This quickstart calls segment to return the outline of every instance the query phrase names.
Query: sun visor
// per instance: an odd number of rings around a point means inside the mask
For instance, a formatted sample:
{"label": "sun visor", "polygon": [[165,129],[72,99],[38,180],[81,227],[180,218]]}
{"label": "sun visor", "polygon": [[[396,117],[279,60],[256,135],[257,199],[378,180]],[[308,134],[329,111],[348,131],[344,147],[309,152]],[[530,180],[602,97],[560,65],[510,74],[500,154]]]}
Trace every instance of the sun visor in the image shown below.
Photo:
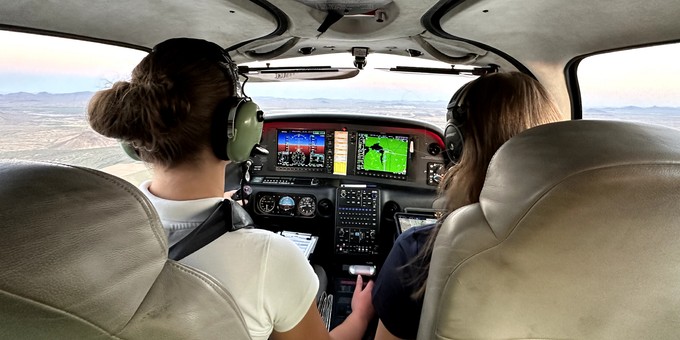
{"label": "sun visor", "polygon": [[239,66],[239,73],[248,78],[249,81],[256,82],[275,82],[305,80],[327,80],[346,79],[354,77],[359,74],[360,70],[356,68],[344,68],[325,66],[311,66],[298,67],[294,66],[288,67],[268,67],[258,68],[246,66]]}

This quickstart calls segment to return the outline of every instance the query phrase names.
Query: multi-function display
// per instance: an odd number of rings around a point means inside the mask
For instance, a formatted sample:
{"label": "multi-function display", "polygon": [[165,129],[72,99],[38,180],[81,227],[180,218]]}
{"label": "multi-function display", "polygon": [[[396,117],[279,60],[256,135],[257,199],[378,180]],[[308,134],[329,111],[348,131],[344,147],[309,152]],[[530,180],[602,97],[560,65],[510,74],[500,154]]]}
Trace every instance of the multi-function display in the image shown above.
{"label": "multi-function display", "polygon": [[385,134],[381,134],[365,132],[357,132],[357,147],[356,170],[366,172],[378,172],[401,176],[406,175],[409,146],[409,137],[405,135]]}

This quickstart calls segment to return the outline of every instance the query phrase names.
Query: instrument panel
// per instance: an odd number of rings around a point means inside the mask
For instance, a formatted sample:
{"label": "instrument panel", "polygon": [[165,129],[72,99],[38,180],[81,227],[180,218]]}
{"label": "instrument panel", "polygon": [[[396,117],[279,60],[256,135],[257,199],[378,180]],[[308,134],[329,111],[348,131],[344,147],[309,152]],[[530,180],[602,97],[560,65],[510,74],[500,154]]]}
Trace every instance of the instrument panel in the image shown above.
{"label": "instrument panel", "polygon": [[269,155],[258,155],[254,157],[251,169],[255,181],[275,181],[279,184],[285,184],[287,176],[291,181],[300,176],[311,176],[316,179],[335,179],[343,181],[353,181],[383,183],[391,183],[401,186],[438,186],[446,161],[441,133],[423,126],[379,126],[366,124],[282,121],[265,122],[261,145],[269,151]]}
{"label": "instrument panel", "polygon": [[267,150],[268,154],[257,153],[245,168],[251,189],[250,203],[256,224],[268,226],[271,231],[285,230],[312,234],[319,237],[320,246],[316,258],[331,262],[348,260],[378,264],[389,250],[395,233],[394,214],[404,208],[430,208],[438,185],[448,162],[444,148],[441,129],[428,123],[401,118],[377,116],[332,114],[328,115],[308,115],[266,116],[260,146]]}
{"label": "instrument panel", "polygon": [[317,204],[315,195],[294,194],[267,192],[258,192],[255,198],[256,203],[255,208],[259,214],[266,215],[287,216],[307,218],[315,217]]}

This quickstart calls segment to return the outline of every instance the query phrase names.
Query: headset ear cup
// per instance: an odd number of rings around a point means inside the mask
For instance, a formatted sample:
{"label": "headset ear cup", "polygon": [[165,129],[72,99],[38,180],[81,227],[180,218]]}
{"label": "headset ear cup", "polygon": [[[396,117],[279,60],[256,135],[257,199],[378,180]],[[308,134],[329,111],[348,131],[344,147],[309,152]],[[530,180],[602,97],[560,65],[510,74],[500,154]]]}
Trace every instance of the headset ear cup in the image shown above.
{"label": "headset ear cup", "polygon": [[226,145],[226,154],[229,160],[236,162],[242,162],[250,158],[251,153],[256,144],[260,142],[263,127],[262,114],[260,109],[257,104],[249,100],[243,100],[233,108],[234,112],[233,126],[229,128],[233,131]]}
{"label": "headset ear cup", "polygon": [[455,163],[459,162],[460,158],[462,154],[464,138],[461,129],[466,122],[468,117],[468,113],[466,99],[467,93],[474,81],[472,81],[464,85],[455,92],[447,106],[447,112],[446,117],[447,121],[444,133],[444,140],[446,148],[446,152],[449,159]]}
{"label": "headset ear cup", "polygon": [[449,159],[455,163],[459,162],[463,147],[463,137],[462,133],[457,125],[451,121],[448,121],[444,131],[446,152]]}
{"label": "headset ear cup", "polygon": [[229,141],[228,134],[230,127],[229,120],[230,114],[235,113],[230,111],[239,103],[233,99],[235,98],[230,98],[219,103],[213,114],[213,118],[211,128],[211,144],[214,155],[219,159],[224,160],[228,160],[227,151],[227,146]]}
{"label": "headset ear cup", "polygon": [[141,159],[138,152],[136,148],[133,147],[131,143],[124,141],[120,141],[120,144],[122,148],[127,155],[134,160],[139,161],[141,161]]}

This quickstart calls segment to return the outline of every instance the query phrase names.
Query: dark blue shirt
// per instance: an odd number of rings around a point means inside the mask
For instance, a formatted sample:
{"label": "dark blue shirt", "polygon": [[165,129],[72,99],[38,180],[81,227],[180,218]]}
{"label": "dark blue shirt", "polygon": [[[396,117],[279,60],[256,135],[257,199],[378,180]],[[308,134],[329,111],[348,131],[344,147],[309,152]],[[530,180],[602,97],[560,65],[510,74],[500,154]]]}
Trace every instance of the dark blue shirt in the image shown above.
{"label": "dark blue shirt", "polygon": [[421,269],[419,264],[403,267],[410,264],[426,242],[435,224],[410,228],[399,236],[395,242],[375,282],[372,294],[373,304],[377,314],[388,331],[399,338],[408,339],[416,339],[423,301],[422,299],[414,300],[411,296],[415,290],[419,287],[419,283],[413,281],[413,277]]}

